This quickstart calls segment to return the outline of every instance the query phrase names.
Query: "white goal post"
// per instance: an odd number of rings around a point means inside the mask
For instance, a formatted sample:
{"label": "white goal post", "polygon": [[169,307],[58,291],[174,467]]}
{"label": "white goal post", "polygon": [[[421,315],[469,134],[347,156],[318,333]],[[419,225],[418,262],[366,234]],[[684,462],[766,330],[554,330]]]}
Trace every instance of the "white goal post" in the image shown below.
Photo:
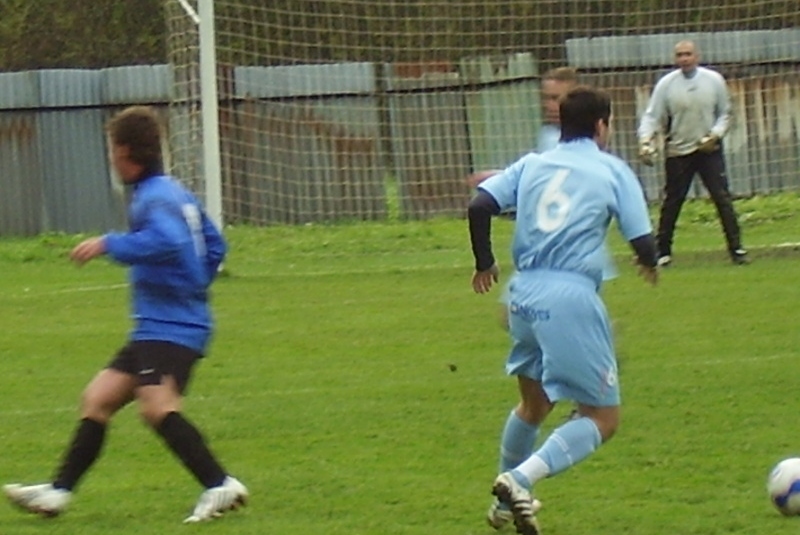
{"label": "white goal post", "polygon": [[216,44],[213,0],[198,0],[198,11],[186,0],[178,0],[178,3],[192,23],[198,27],[199,45],[201,131],[203,154],[203,167],[205,206],[210,218],[222,229],[224,223],[222,204],[220,149],[219,136]]}

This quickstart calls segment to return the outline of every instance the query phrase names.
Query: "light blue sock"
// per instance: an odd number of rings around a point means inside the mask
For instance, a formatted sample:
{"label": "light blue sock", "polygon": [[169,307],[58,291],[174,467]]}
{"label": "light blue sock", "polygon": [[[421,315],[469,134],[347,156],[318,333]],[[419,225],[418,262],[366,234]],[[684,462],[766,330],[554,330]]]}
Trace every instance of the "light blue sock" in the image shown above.
{"label": "light blue sock", "polygon": [[[567,422],[552,432],[545,442],[534,455],[542,460],[547,466],[548,472],[545,476],[553,476],[565,470],[583,460],[596,450],[601,445],[601,435],[594,421],[587,417],[582,417]],[[520,467],[519,474],[514,475],[522,475],[533,484],[542,477],[534,468],[533,463],[529,468],[524,463]]]}
{"label": "light blue sock", "polygon": [[521,419],[516,413],[516,410],[512,410],[507,419],[502,435],[500,449],[500,455],[499,472],[503,473],[511,470],[531,455],[539,432],[539,426],[530,424]]}

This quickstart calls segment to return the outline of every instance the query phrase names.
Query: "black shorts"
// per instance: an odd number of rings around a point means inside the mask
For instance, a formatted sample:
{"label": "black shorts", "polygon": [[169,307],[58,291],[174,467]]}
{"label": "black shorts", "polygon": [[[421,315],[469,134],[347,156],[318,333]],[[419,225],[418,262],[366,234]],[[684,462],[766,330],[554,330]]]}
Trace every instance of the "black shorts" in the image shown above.
{"label": "black shorts", "polygon": [[163,376],[172,376],[176,381],[179,391],[182,395],[187,387],[194,364],[203,355],[187,347],[166,341],[132,341],[120,350],[106,367],[125,373],[138,376],[140,386],[161,384]]}

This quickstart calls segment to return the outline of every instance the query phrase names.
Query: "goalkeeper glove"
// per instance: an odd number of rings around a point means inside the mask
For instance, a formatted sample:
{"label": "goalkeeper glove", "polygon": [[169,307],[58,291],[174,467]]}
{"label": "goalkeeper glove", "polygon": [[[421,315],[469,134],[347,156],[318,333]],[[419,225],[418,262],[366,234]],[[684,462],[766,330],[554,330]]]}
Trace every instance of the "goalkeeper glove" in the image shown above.
{"label": "goalkeeper glove", "polygon": [[719,149],[719,137],[714,134],[708,134],[700,139],[698,142],[698,150],[701,152],[706,154],[711,153]]}
{"label": "goalkeeper glove", "polygon": [[654,166],[654,158],[656,153],[656,149],[649,140],[641,141],[639,147],[639,154],[638,152],[639,159],[642,163],[648,166]]}

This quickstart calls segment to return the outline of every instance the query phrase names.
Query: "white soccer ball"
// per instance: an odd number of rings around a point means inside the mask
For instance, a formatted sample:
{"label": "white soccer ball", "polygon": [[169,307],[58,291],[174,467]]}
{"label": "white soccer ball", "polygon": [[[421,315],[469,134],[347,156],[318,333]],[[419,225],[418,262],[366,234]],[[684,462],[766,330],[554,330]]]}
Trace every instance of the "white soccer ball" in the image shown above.
{"label": "white soccer ball", "polygon": [[772,502],[775,506],[783,515],[790,516],[800,515],[800,458],[788,458],[778,463],[769,474],[767,482],[767,491]]}

